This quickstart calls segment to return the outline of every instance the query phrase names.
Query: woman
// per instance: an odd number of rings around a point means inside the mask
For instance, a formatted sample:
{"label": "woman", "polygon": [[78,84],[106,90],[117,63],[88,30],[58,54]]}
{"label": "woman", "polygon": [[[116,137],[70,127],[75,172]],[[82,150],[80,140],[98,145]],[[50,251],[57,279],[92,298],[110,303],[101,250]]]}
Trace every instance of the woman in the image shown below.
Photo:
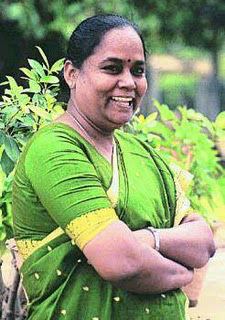
{"label": "woman", "polygon": [[129,121],[136,110],[147,88],[145,73],[145,48],[143,40],[136,26],[124,18],[116,15],[98,15],[83,21],[75,30],[70,39],[64,67],[64,78],[69,88],[70,96],[66,112],[53,123],[40,130],[27,145],[21,157],[16,170],[13,192],[14,229],[18,248],[23,260],[21,271],[23,282],[29,301],[29,320],[64,319],[91,320],[148,319],[186,319],[185,305],[187,300],[180,288],[191,282],[193,275],[193,268],[204,266],[215,251],[211,232],[203,219],[194,214],[187,215],[177,227],[173,227],[175,219],[176,197],[173,177],[167,166],[151,148],[131,135],[116,130]]}

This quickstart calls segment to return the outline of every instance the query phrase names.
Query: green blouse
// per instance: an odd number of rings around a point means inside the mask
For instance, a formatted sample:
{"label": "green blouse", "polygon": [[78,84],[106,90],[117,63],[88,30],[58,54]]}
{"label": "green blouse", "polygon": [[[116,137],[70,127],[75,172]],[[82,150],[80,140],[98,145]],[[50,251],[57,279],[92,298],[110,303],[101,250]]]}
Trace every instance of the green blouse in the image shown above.
{"label": "green blouse", "polygon": [[119,219],[125,222],[132,231],[151,226],[158,228],[168,228],[174,225],[176,205],[176,195],[173,177],[167,165],[148,145],[140,141],[132,135],[119,131],[115,131],[115,137],[119,175],[119,194],[115,209],[107,193],[112,181],[112,168],[110,163],[88,142],[70,127],[64,124],[54,123],[41,129],[30,140],[21,156],[16,170],[13,188],[13,209],[15,238],[20,252],[24,259],[21,269],[24,285],[29,301],[29,320],[51,320],[55,319],[80,320],[124,320],[155,319],[179,320],[186,319],[186,297],[180,289],[156,295],[131,293],[117,288],[100,277],[82,253],[83,244],[114,220]]}

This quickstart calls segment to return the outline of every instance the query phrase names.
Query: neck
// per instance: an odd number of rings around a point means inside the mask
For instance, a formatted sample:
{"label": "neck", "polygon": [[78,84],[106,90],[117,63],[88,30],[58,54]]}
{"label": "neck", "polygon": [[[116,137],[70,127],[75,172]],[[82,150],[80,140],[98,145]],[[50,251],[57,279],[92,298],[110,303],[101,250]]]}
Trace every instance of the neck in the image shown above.
{"label": "neck", "polygon": [[113,148],[113,131],[111,132],[105,131],[98,127],[88,118],[70,101],[68,105],[68,107],[66,113],[68,116],[69,121],[75,129],[99,151],[111,164],[111,160]]}
{"label": "neck", "polygon": [[104,139],[108,141],[112,141],[113,137],[113,129],[112,131],[108,131],[101,128],[95,124],[94,124],[92,120],[82,113],[73,101],[70,100],[68,104],[67,111],[74,119],[74,120],[78,122],[88,134],[88,135],[94,139]]}

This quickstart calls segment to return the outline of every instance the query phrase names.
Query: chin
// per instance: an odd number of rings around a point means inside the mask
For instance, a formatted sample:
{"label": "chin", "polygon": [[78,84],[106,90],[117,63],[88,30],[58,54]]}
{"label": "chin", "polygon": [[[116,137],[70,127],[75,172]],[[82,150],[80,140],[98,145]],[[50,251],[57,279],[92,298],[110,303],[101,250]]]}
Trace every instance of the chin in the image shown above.
{"label": "chin", "polygon": [[118,129],[122,127],[131,121],[131,118],[127,119],[125,121],[125,118],[122,122],[121,120],[119,121],[113,121],[113,125],[114,129]]}
{"label": "chin", "polygon": [[126,114],[127,113],[122,114],[119,116],[114,118],[113,121],[115,123],[121,124],[119,125],[122,126],[127,123],[130,122],[130,121],[132,118],[134,114],[133,111],[132,113]]}

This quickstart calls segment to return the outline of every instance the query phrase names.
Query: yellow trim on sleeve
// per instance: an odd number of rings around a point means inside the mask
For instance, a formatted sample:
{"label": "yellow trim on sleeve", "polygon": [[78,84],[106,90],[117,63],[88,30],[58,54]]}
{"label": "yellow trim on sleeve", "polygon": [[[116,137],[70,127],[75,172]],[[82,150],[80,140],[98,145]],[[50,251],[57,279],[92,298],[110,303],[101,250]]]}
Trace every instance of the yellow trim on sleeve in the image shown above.
{"label": "yellow trim on sleeve", "polygon": [[[67,234],[71,237],[80,248],[83,248],[87,242],[91,240],[96,235],[110,224],[110,223],[119,219],[114,209],[110,208],[105,208],[107,209],[102,209],[91,212],[80,217],[74,219],[67,225],[66,230]],[[42,240],[34,240],[28,239],[16,240],[16,245],[20,256],[23,262],[34,252],[41,247],[64,233],[63,229],[59,227],[53,231]]]}
{"label": "yellow trim on sleeve", "polygon": [[68,235],[72,238],[77,246],[82,250],[87,243],[91,240],[99,233],[103,230],[110,224],[114,221],[119,220],[118,216],[113,208],[106,208],[104,209],[100,209],[86,214],[72,220],[66,227],[66,231]]}

